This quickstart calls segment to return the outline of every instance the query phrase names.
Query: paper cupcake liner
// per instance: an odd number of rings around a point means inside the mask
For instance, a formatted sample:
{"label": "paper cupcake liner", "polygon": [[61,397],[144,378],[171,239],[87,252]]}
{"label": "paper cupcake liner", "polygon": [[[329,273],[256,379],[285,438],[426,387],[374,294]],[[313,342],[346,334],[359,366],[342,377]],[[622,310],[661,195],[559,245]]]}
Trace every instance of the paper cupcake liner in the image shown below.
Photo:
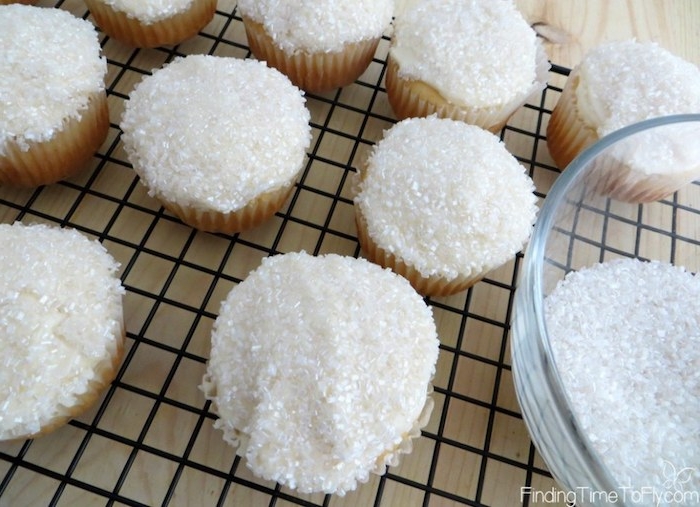
{"label": "paper cupcake liner", "polygon": [[170,17],[151,24],[145,24],[134,18],[128,17],[124,12],[118,11],[107,5],[101,0],[84,0],[97,25],[109,36],[131,46],[141,48],[150,48],[165,45],[177,44],[194,36],[211,21],[215,13],[217,0],[195,0],[187,10]]}
{"label": "paper cupcake liner", "polygon": [[109,129],[109,112],[105,90],[94,93],[89,97],[87,107],[82,113],[79,119],[71,118],[66,121],[61,129],[57,131],[53,137],[47,141],[30,143],[28,151],[23,150],[16,144],[10,144],[4,155],[0,156],[0,184],[7,184],[25,187],[31,187],[53,183],[74,175],[84,168],[86,164],[105,140]]}
{"label": "paper cupcake liner", "polygon": [[694,171],[673,175],[662,175],[658,174],[646,175],[633,170],[627,165],[611,157],[602,157],[596,164],[590,175],[588,181],[592,189],[599,194],[621,201],[632,203],[646,203],[664,199],[691,182],[700,174],[700,164]]}
{"label": "paper cupcake liner", "polygon": [[574,158],[587,147],[596,142],[599,138],[595,130],[584,122],[579,114],[576,99],[576,89],[579,83],[579,77],[575,69],[570,75],[553,110],[546,130],[548,150],[558,168],[565,169]]}
{"label": "paper cupcake liner", "polygon": [[421,431],[429,422],[434,406],[434,401],[432,397],[433,387],[431,382],[428,388],[426,400],[421,412],[409,431],[403,435],[400,443],[393,449],[384,453],[377,459],[375,467],[371,472],[380,476],[385,474],[387,466],[395,467],[399,465],[401,455],[410,454],[413,450],[413,440],[421,436]]}
{"label": "paper cupcake liner", "polygon": [[[592,161],[593,166],[586,180],[587,185],[600,195],[631,203],[644,203],[656,201],[665,198],[700,177],[700,151],[692,143],[699,136],[698,128],[693,126],[685,132],[679,131],[687,125],[668,126],[664,131],[649,131],[640,133],[631,138],[617,143]],[[666,145],[670,139],[674,143],[672,155],[667,158],[667,153],[662,151],[661,159],[653,153],[655,144]],[[654,167],[658,168],[659,172],[651,172]]]}
{"label": "paper cupcake liner", "polygon": [[262,223],[279,211],[287,200],[294,186],[292,182],[278,189],[267,192],[258,196],[240,209],[230,212],[222,212],[214,210],[203,209],[192,206],[182,205],[159,196],[157,196],[166,209],[177,216],[181,221],[193,228],[207,232],[216,232],[232,234],[250,229]]}
{"label": "paper cupcake liner", "polygon": [[379,246],[369,234],[366,222],[358,205],[355,206],[356,224],[359,242],[366,259],[383,267],[388,268],[408,280],[415,290],[423,296],[435,297],[452,295],[464,291],[482,279],[487,271],[473,273],[468,276],[460,275],[453,279],[448,279],[438,275],[425,276],[412,266],[407,264],[397,256]]}
{"label": "paper cupcake liner", "polygon": [[498,107],[473,107],[453,104],[443,97],[438,90],[423,80],[414,80],[403,78],[400,74],[400,66],[392,57],[390,52],[387,62],[386,77],[385,82],[388,100],[398,120],[413,117],[426,117],[434,114],[442,118],[449,118],[478,126],[495,133],[501,130],[512,115],[535,94],[540,93],[545,88],[550,67],[546,53],[540,42],[537,42],[536,80],[529,89],[524,91],[508,102]]}
{"label": "paper cupcake liner", "polygon": [[299,51],[292,54],[286,53],[277,46],[261,24],[244,17],[243,20],[250,50],[257,59],[264,61],[284,74],[298,87],[309,92],[322,92],[342,87],[352,83],[365,71],[373,59],[380,39],[379,37],[345,45],[343,50],[338,52],[326,52],[310,53]]}

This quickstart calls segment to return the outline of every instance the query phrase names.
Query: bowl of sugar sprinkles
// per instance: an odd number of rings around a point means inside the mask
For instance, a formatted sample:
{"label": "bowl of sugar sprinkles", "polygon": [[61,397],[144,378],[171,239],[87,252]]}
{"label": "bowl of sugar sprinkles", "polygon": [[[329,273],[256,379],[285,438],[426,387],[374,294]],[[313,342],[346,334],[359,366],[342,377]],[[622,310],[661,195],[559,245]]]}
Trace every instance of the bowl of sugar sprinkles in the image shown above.
{"label": "bowl of sugar sprinkles", "polygon": [[700,217],[700,114],[659,117],[619,129],[585,150],[563,171],[546,197],[525,255],[516,292],[511,335],[512,367],[517,397],[532,440],[561,489],[545,491],[525,487],[522,497],[529,496],[531,505],[550,503],[584,506],[610,505],[623,506],[700,505],[700,273]]}

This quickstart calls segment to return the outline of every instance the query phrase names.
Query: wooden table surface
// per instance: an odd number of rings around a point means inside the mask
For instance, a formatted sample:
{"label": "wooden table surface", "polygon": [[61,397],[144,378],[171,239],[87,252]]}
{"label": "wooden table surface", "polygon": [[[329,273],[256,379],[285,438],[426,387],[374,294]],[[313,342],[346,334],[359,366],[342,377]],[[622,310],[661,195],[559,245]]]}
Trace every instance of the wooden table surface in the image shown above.
{"label": "wooden table surface", "polygon": [[[299,494],[254,477],[212,427],[213,417],[198,388],[209,351],[209,335],[221,300],[265,255],[300,250],[358,255],[349,180],[371,146],[394,121],[382,83],[388,38],[382,41],[374,62],[358,82],[342,90],[308,97],[314,135],[307,166],[288,205],[273,219],[252,231],[233,236],[199,233],[179,223],[148,196],[129,166],[119,138],[118,122],[129,92],[142,75],[179,55],[206,53],[243,58],[249,56],[242,24],[235,13],[235,0],[220,0],[216,17],[199,35],[175,48],[134,50],[101,35],[109,66],[107,81],[112,126],[107,140],[85,172],[65,182],[37,189],[0,188],[0,222],[42,222],[77,228],[89,236],[99,238],[119,262],[124,285],[128,351],[117,380],[95,407],[55,433],[32,442],[0,443],[0,506],[186,505],[285,506],[293,505],[380,506],[526,505],[520,495],[523,485],[544,490],[556,487],[528,437],[513,390],[508,342],[510,313],[519,258],[514,259],[464,294],[431,300],[442,344],[435,384],[436,410],[413,452],[383,477],[376,477],[343,498]],[[601,41],[625,38],[651,40],[700,65],[700,1],[688,0],[516,0],[519,8],[544,39],[552,63],[570,69],[587,50]],[[503,132],[505,144],[531,174],[542,198],[558,175],[547,152],[544,128],[567,75],[554,72],[544,95],[517,113]],[[58,7],[91,20],[82,0],[40,1],[39,6]]]}

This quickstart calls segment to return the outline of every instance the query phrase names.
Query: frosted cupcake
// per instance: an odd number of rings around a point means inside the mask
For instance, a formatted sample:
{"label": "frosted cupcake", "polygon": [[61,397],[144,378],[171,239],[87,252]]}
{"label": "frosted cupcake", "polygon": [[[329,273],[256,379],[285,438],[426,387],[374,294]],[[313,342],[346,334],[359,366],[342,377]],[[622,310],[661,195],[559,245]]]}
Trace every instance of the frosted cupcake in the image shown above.
{"label": "frosted cupcake", "polygon": [[123,352],[122,296],[124,291],[116,274],[118,265],[103,247],[74,230],[38,225],[28,226],[0,224],[0,287],[0,340],[3,352],[0,359],[0,441],[38,437],[54,430],[92,405],[105,388],[115,377]]}
{"label": "frosted cupcake", "polygon": [[0,87],[0,184],[35,186],[56,182],[76,174],[83,168],[106,138],[109,127],[109,118],[104,79],[107,69],[106,60],[101,57],[101,50],[97,34],[92,24],[76,17],[63,10],[43,8],[15,4],[0,7]]}
{"label": "frosted cupcake", "polygon": [[191,226],[204,231],[233,233],[253,227],[271,216],[283,206],[304,163],[311,137],[310,116],[302,92],[279,72],[259,61],[200,55],[193,55],[176,60],[143,79],[135,88],[126,104],[121,124],[124,144],[129,160],[151,195],[160,200],[163,206]]}
{"label": "frosted cupcake", "polygon": [[[604,44],[590,51],[573,70],[553,111],[547,129],[547,146],[557,166],[563,169],[582,151],[606,135],[631,124],[651,118],[674,114],[700,112],[700,69],[653,43],[643,43],[632,41],[621,41]],[[650,201],[666,196],[700,175],[700,162],[696,154],[685,152],[698,144],[692,141],[684,147],[685,141],[676,142],[673,138],[690,140],[694,135],[685,135],[681,132],[679,136],[660,136],[646,133],[646,140],[638,139],[630,149],[616,152],[615,160],[608,158],[601,185],[605,192],[627,201]],[[646,155],[639,153],[633,157],[631,153],[640,149],[645,150]]]}
{"label": "frosted cupcake", "polygon": [[386,85],[389,102],[398,119],[428,116],[432,114],[467,122],[495,132],[501,129],[509,117],[532,96],[544,88],[549,67],[545,53],[534,32],[511,1],[476,0],[468,2],[460,0],[423,0],[403,10],[396,18],[387,64]]}
{"label": "frosted cupcake", "polygon": [[194,36],[211,21],[215,13],[217,0],[84,0],[97,25],[108,35],[128,45],[146,48],[179,43]]}
{"label": "frosted cupcake", "polygon": [[388,130],[372,151],[365,169],[361,172],[354,201],[359,242],[367,258],[406,277],[420,293],[429,296],[446,296],[464,290],[478,281],[488,272],[514,257],[530,236],[537,209],[533,183],[522,167],[495,135],[478,127],[454,120],[434,117],[405,119]]}
{"label": "frosted cupcake", "polygon": [[219,417],[215,424],[256,476],[279,482],[302,493],[322,492],[342,495],[368,480],[370,473],[383,474],[387,465],[396,465],[399,455],[411,451],[411,439],[418,437],[433,408],[430,392],[439,346],[431,310],[404,279],[365,260],[331,254],[317,258],[302,252],[279,255],[268,259],[229,293],[214,324],[211,352],[202,388]]}
{"label": "frosted cupcake", "polygon": [[358,0],[350,3],[340,0],[290,0],[283,2],[276,0],[243,0],[238,2],[238,9],[243,19],[251,52],[260,60],[264,60],[287,75],[295,85],[309,92],[321,92],[344,86],[353,82],[364,72],[371,62],[383,32],[387,29],[393,16],[394,0]]}

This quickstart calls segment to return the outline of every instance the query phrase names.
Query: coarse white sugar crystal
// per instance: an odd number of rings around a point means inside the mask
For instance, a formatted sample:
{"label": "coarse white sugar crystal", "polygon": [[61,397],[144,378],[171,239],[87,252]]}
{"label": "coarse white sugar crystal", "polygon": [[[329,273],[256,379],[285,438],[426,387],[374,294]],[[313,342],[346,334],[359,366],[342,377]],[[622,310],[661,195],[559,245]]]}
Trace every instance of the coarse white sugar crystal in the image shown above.
{"label": "coarse white sugar crystal", "polygon": [[182,205],[223,212],[236,211],[264,192],[277,190],[291,182],[302,168],[311,138],[310,115],[302,92],[292,84],[286,76],[258,61],[202,55],[191,55],[176,60],[143,79],[130,94],[121,122],[122,136],[129,159],[151,194]]}
{"label": "coarse white sugar crystal", "polygon": [[515,255],[529,238],[537,211],[533,182],[497,136],[478,127],[448,119],[432,118],[413,118],[401,121],[389,129],[373,149],[359,183],[355,203],[360,208],[370,235],[376,244],[427,276],[437,275],[452,279],[459,275],[467,276],[497,267]]}
{"label": "coarse white sugar crystal", "polygon": [[89,386],[101,372],[96,371],[105,360],[109,362],[121,338],[122,318],[121,298],[124,291],[116,274],[118,265],[100,244],[71,229],[60,229],[43,225],[16,225],[0,224],[0,344],[3,352],[0,358],[0,440],[15,438],[35,432],[54,417],[73,405],[76,398],[88,390]]}
{"label": "coarse white sugar crystal", "polygon": [[668,51],[655,43],[625,40],[606,43],[594,48],[586,55],[578,66],[579,81],[576,90],[577,108],[587,124],[596,129],[600,138],[622,127],[650,118],[675,114],[700,112],[700,68]]}
{"label": "coarse white sugar crystal", "polygon": [[385,465],[395,463],[399,453],[410,452],[410,439],[419,435],[432,406],[429,391],[440,344],[430,309],[404,278],[365,260],[331,254],[315,257],[302,252],[269,257],[241,283],[233,288],[223,303],[213,329],[211,354],[202,388],[221,419],[215,423],[256,475],[285,484],[302,492],[346,493],[368,479],[370,472],[382,473]]}
{"label": "coarse white sugar crystal", "polygon": [[192,6],[196,2],[201,0],[98,0],[116,11],[126,14],[130,18],[136,19],[146,25],[151,24],[167,19],[184,12]]}
{"label": "coarse white sugar crystal", "polygon": [[263,25],[267,33],[282,50],[290,54],[300,50],[307,52],[334,52],[342,50],[345,44],[377,38],[389,27],[394,11],[394,0],[355,0],[351,2],[344,0],[240,0],[237,5],[241,15]]}
{"label": "coarse white sugar crystal", "polygon": [[454,104],[484,107],[498,107],[509,103],[522,94],[529,95],[537,78],[537,46],[535,34],[511,0],[424,0],[401,11],[394,21],[394,32],[392,37],[391,56],[398,63],[400,76],[406,79],[424,81],[439,91],[441,95]]}
{"label": "coarse white sugar crystal", "polygon": [[[635,259],[620,259],[594,265],[568,274],[545,300],[546,324],[556,366],[579,424],[618,485],[628,492],[639,491],[656,492],[663,500],[679,486],[686,492],[700,492],[700,329],[700,279],[682,268],[657,261],[646,262]],[[646,505],[683,505],[679,503],[655,503],[649,495],[636,495]],[[677,473],[682,470],[686,474],[681,478]]]}
{"label": "coarse white sugar crystal", "polygon": [[92,24],[61,9],[36,7],[17,4],[0,6],[0,100],[0,156],[5,154],[10,143],[14,143],[24,151],[29,150],[29,143],[48,141],[60,130],[68,119],[79,119],[86,108],[91,95],[104,90],[104,79],[107,69],[106,60],[100,56],[101,50],[96,30]]}

